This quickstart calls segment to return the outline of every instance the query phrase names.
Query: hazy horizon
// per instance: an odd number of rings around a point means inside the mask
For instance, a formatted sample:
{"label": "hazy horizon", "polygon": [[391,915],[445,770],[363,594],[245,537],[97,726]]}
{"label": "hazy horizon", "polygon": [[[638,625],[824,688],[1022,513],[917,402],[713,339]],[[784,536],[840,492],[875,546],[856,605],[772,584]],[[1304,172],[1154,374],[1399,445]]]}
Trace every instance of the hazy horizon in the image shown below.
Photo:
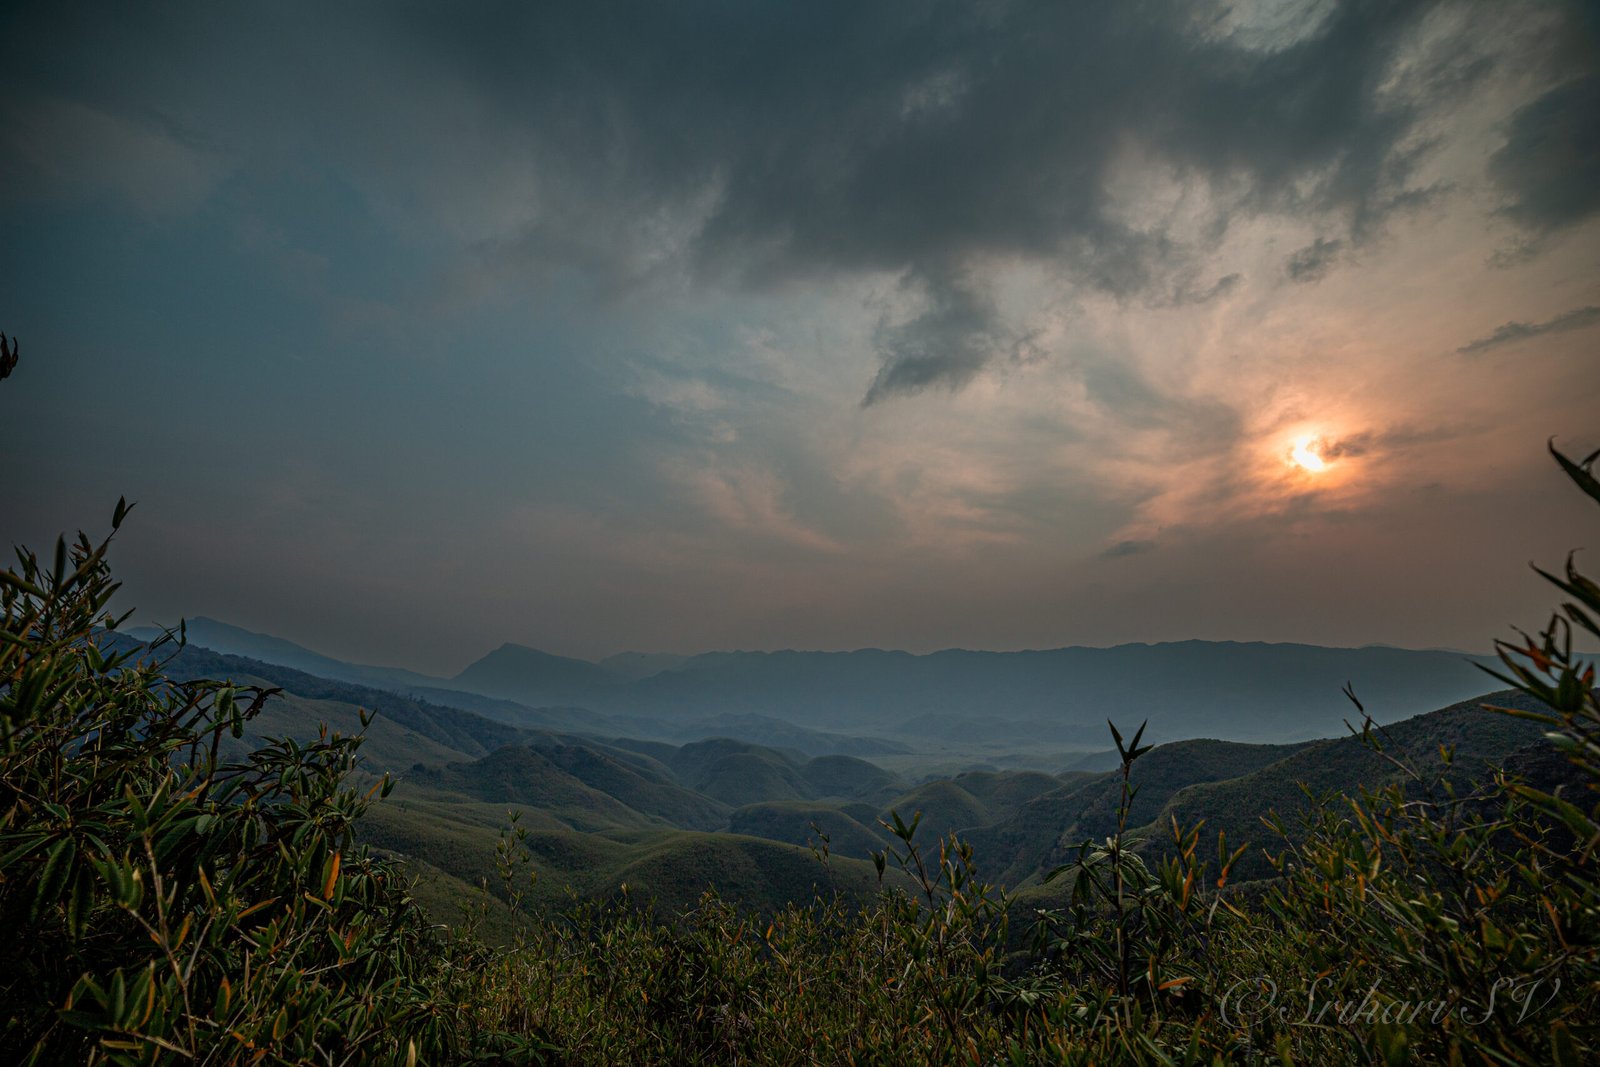
{"label": "hazy horizon", "polygon": [[1214,640],[1465,650],[1543,623],[1554,598],[1527,562],[1550,568],[1594,540],[1583,500],[1549,458],[1546,439],[1579,456],[1600,445],[1600,17],[1594,5],[1564,2],[1376,4],[1254,0],[1195,4],[378,6],[6,6],[0,89],[0,329],[21,341],[17,371],[0,385],[0,541],[47,549],[60,531],[104,532],[118,496],[139,502],[112,557],[138,624],[201,614],[343,659],[448,674],[505,641],[589,660],[637,648],[1018,649]]}
{"label": "hazy horizon", "polygon": [[[843,655],[859,652],[897,654],[921,657],[951,652],[970,653],[1045,653],[1077,648],[1103,650],[1195,643],[1251,645],[1274,645],[1351,650],[1382,648],[1406,651],[1451,653],[1469,657],[1490,656],[1494,651],[1487,645],[1480,651],[1446,647],[1413,648],[1376,642],[1349,646],[1332,646],[1283,641],[1211,641],[1195,638],[1155,642],[1131,641],[1108,645],[1077,643],[1072,645],[999,648],[951,646],[918,650],[872,646],[821,648],[782,647],[728,647],[685,650],[626,648],[595,656],[562,657],[599,665],[610,659],[632,655],[689,659],[698,656],[783,653]],[[216,623],[244,631],[251,636],[288,641],[308,651],[356,665],[416,671],[413,664],[392,659],[379,659],[363,662],[345,659],[288,634],[257,631],[207,616],[189,616],[186,620],[191,626],[198,623]],[[505,648],[519,648],[557,656],[564,655],[513,641],[504,641],[469,657],[454,668],[446,667],[430,674],[441,680],[450,680],[470,666]],[[127,631],[151,633],[164,628],[135,617],[127,623]],[[205,638],[190,635],[189,642],[205,647]]]}

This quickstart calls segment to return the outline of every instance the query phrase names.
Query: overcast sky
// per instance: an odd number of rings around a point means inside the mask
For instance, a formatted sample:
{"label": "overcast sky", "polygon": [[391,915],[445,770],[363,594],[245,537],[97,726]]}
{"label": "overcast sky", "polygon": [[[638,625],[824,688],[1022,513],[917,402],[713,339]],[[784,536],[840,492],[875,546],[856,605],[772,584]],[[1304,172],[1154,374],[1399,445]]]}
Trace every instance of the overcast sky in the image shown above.
{"label": "overcast sky", "polygon": [[[0,386],[0,540],[44,545],[62,530],[104,531],[119,494],[139,502],[113,557],[142,622],[205,614],[350,658],[452,672],[504,640],[589,658],[625,649],[1042,647],[1198,638],[1471,647],[1541,622],[1553,598],[1526,567],[1600,541],[1600,525],[1544,452],[1547,437],[1580,454],[1600,445],[1600,18],[1595,4],[1318,2],[355,5],[5,5],[0,32],[0,328],[22,339],[18,371]],[[1297,443],[1327,464],[1316,474],[1292,461]]]}

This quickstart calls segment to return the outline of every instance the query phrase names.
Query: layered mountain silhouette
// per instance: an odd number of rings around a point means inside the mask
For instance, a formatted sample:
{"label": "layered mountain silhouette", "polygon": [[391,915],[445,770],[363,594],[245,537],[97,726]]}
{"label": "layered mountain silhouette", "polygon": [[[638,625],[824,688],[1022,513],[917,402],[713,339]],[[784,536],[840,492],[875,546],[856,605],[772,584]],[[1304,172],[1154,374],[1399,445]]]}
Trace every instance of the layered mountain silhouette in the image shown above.
{"label": "layered mountain silhouette", "polygon": [[621,733],[630,722],[648,736],[669,737],[691,725],[767,722],[772,743],[783,729],[959,744],[982,739],[1102,749],[1106,718],[1135,723],[1149,719],[1151,739],[1174,739],[1201,735],[1241,741],[1288,742],[1336,733],[1352,709],[1341,691],[1350,684],[1380,721],[1390,721],[1464,699],[1483,689],[1482,658],[1453,651],[1198,641],[1010,652],[951,650],[922,655],[871,649],[848,652],[712,652],[689,657],[628,652],[594,663],[506,643],[450,678],[338,661],[284,640],[201,618],[188,624],[191,643],[350,682],[413,694],[512,721],[527,717],[521,709],[569,708],[573,723],[601,714]]}
{"label": "layered mountain silhouette", "polygon": [[[1122,781],[1099,752],[1050,773],[1018,770],[926,774],[914,771],[915,757],[892,751],[883,762],[724,735],[681,743],[607,730],[629,720],[478,697],[499,710],[516,709],[520,724],[428,699],[190,645],[168,662],[169,676],[223,678],[284,689],[227,749],[237,755],[275,737],[315,738],[323,728],[366,733],[360,774],[397,776],[398,788],[363,821],[368,842],[415,860],[419,896],[438,909],[472,897],[472,886],[493,872],[496,845],[512,816],[526,832],[541,903],[554,907],[637,892],[672,907],[687,905],[712,884],[767,911],[805,898],[824,883],[850,895],[870,894],[876,877],[867,858],[889,841],[884,821],[917,819],[919,839],[928,844],[953,832],[972,844],[982,873],[1033,897],[1061,891],[1042,876],[1083,842],[1101,839],[1115,829]],[[1503,769],[1553,788],[1571,772],[1534,723],[1482,708],[1482,701],[1522,708],[1528,701],[1516,693],[1495,693],[1392,723],[1365,740],[1343,727],[1322,739],[1273,744],[1194,738],[1156,745],[1132,766],[1136,792],[1127,823],[1131,841],[1142,853],[1161,854],[1174,821],[1253,846],[1235,869],[1239,878],[1270,877],[1269,855],[1316,798],[1407,779],[1402,764],[1465,784]],[[770,720],[755,716],[723,721],[770,730]],[[791,724],[791,736],[814,739]]]}
{"label": "layered mountain silhouette", "polygon": [[555,655],[512,643],[506,643],[469,666],[450,680],[451,687],[509,699],[532,705],[555,703],[582,703],[600,693],[623,684],[626,678],[592,662]]}

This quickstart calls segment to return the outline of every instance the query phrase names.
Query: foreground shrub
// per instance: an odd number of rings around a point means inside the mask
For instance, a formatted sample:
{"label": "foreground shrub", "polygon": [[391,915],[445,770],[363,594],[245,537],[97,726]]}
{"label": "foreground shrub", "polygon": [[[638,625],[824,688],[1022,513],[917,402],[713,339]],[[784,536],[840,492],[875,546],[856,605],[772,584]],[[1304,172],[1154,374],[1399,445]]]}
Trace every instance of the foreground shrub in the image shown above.
{"label": "foreground shrub", "polygon": [[[236,763],[217,757],[223,733],[235,735],[273,691],[167,679],[142,646],[116,638],[105,544],[81,537],[72,548],[60,542],[51,563],[19,550],[19,567],[0,574],[0,965],[0,1003],[5,1014],[0,1060],[37,1063],[186,1061],[348,1063],[450,1051],[456,1023],[431,986],[439,955],[399,873],[351,845],[351,828],[372,798],[346,785],[358,740],[326,734],[313,744],[278,741]],[[119,504],[112,527],[120,526],[127,509]]]}

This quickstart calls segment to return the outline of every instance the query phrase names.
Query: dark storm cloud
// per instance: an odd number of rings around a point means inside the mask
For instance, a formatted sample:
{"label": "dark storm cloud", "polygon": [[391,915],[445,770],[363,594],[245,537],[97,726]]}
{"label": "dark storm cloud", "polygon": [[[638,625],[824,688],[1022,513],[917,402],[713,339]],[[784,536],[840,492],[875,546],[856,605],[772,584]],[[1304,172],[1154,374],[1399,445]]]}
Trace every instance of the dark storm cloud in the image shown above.
{"label": "dark storm cloud", "polygon": [[[509,28],[502,8],[424,15],[427,48],[491,91],[507,119],[532,130],[546,164],[547,196],[564,210],[546,213],[520,236],[528,255],[629,266],[644,259],[639,228],[605,219],[694,218],[683,249],[697,275],[758,287],[855,271],[899,272],[921,289],[925,311],[880,336],[881,367],[865,396],[868,404],[935,386],[961,387],[1007,349],[1006,331],[972,264],[1009,258],[1047,262],[1070,282],[1131,300],[1172,305],[1203,292],[1176,279],[1241,214],[1292,213],[1344,229],[1291,276],[1309,281],[1341,241],[1361,241],[1431,192],[1413,178],[1431,143],[1418,130],[1427,108],[1488,68],[1485,58],[1425,47],[1395,79],[1395,57],[1414,45],[1429,5],[1350,2],[1336,6],[1310,34],[1276,50],[1248,48],[1187,4],[716,5],[688,14],[681,5],[519,10],[521,28]],[[1114,206],[1113,169],[1130,143],[1154,153],[1182,181],[1203,181],[1229,192],[1199,240],[1180,240],[1159,220],[1128,219]]]}
{"label": "dark storm cloud", "polygon": [[[149,77],[159,86],[205,76],[213,115],[185,117],[234,149],[256,138],[279,153],[307,129],[371,199],[387,206],[434,198],[445,215],[483,209],[476,247],[484,270],[543,283],[559,270],[583,275],[614,291],[663,274],[758,289],[869,272],[902,276],[922,304],[912,317],[880,331],[868,404],[934,387],[959,388],[1011,350],[1027,323],[1002,323],[984,274],[999,263],[1042,263],[1064,283],[1146,306],[1182,306],[1225,294],[1232,282],[1199,283],[1202,260],[1237,220],[1264,213],[1314,221],[1325,237],[1289,264],[1289,277],[1305,282],[1328,270],[1328,253],[1365,242],[1392,216],[1438,194],[1416,177],[1431,148],[1429,110],[1460,97],[1494,65],[1468,27],[1452,38],[1426,20],[1435,4],[1348,0],[1270,47],[1228,21],[1228,6],[1182,2],[853,4],[821,1],[809,4],[585,4],[383,8],[381,21],[340,9],[314,9],[247,27],[230,20],[127,15],[98,35],[113,57],[70,86],[65,64],[26,58],[17,75],[116,112],[141,48],[109,44],[176,41],[176,60]],[[1593,82],[1582,79],[1520,115],[1497,179],[1517,196],[1511,209],[1550,227],[1572,218],[1599,184],[1511,161],[1523,145],[1582,132]],[[1182,232],[1119,188],[1131,151],[1145,169],[1211,192],[1204,218],[1187,212]],[[510,158],[525,159],[526,179],[447,202]],[[11,26],[18,41],[58,15],[43,7]],[[193,68],[217,54],[242,57],[204,76]]]}
{"label": "dark storm cloud", "polygon": [[1600,209],[1600,76],[1588,76],[1559,85],[1517,111],[1510,121],[1506,143],[1490,160],[1489,174],[1509,199],[1502,213],[1537,235],[1581,221]]}
{"label": "dark storm cloud", "polygon": [[1461,354],[1476,354],[1545,334],[1571,331],[1586,328],[1600,323],[1600,307],[1591,305],[1574,309],[1543,322],[1533,323],[1514,321],[1505,323],[1486,336],[1472,341],[1458,348],[1457,352]]}
{"label": "dark storm cloud", "polygon": [[1330,240],[1318,237],[1313,243],[1302,248],[1289,257],[1284,270],[1290,280],[1299,283],[1307,283],[1319,280],[1327,274],[1345,243],[1341,240]]}

